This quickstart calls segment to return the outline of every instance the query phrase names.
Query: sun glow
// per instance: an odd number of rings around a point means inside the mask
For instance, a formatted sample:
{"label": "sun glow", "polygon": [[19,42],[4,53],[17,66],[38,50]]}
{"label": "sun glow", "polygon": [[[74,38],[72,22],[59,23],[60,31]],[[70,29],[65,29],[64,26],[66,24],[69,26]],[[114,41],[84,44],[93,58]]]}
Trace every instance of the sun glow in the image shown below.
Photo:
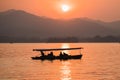
{"label": "sun glow", "polygon": [[[69,44],[64,43],[62,46],[63,50],[65,48],[70,48]],[[66,52],[64,53],[69,54],[69,51],[67,50],[61,52]]]}
{"label": "sun glow", "polygon": [[68,12],[70,10],[70,6],[65,4],[61,5],[61,8],[63,12]]}

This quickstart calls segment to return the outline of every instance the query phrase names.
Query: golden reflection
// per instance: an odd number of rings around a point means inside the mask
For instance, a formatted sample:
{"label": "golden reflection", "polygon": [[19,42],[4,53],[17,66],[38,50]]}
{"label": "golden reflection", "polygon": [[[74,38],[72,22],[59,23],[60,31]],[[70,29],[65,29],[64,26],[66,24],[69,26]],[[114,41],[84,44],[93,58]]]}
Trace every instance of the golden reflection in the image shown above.
{"label": "golden reflection", "polygon": [[[62,43],[62,48],[70,48],[70,45],[66,43],[64,43],[63,45]],[[69,54],[69,51],[67,50],[61,52],[66,52],[64,53]]]}
{"label": "golden reflection", "polygon": [[61,80],[71,80],[71,73],[70,66],[70,62],[66,61],[64,62],[63,60],[62,65],[60,68],[61,78]]}

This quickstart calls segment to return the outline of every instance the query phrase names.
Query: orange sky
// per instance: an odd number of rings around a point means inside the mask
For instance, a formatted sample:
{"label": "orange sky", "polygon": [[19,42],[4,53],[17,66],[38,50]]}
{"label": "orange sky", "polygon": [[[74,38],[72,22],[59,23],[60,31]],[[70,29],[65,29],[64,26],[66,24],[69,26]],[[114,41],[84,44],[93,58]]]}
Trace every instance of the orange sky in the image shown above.
{"label": "orange sky", "polygon": [[[13,9],[24,10],[31,13],[41,16],[44,16],[52,18],[65,19],[75,18],[86,17],[94,19],[97,19],[107,21],[111,21],[120,19],[120,0],[0,0],[0,11],[4,11],[9,9]],[[71,9],[70,11],[65,13],[66,12],[62,12],[62,10],[60,8],[61,4],[66,4],[70,5]]]}

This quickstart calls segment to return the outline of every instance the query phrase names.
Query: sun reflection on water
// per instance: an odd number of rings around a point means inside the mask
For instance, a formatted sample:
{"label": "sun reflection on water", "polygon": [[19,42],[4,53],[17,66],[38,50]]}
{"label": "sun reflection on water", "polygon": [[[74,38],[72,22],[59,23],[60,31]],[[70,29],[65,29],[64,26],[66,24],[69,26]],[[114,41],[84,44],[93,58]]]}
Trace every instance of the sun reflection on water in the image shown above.
{"label": "sun reflection on water", "polygon": [[63,60],[62,65],[60,68],[61,78],[61,80],[71,80],[71,73],[70,66],[70,62],[66,61],[64,62]]}

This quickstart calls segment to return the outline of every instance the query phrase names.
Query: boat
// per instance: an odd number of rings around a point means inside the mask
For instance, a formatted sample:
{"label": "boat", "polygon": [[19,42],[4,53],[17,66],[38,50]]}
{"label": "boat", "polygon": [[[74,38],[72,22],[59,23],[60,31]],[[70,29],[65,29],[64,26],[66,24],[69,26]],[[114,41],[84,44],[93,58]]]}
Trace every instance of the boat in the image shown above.
{"label": "boat", "polygon": [[[41,53],[41,55],[40,56],[30,57],[34,60],[63,60],[76,59],[81,59],[83,55],[82,55],[80,50],[80,53],[81,54],[75,55],[69,55],[64,52],[62,52],[61,51],[65,50],[79,50],[84,49],[81,47],[77,48],[62,48],[48,49],[33,49],[33,51],[37,51]],[[60,51],[60,52],[60,53],[58,56],[55,56],[53,53],[53,51]],[[47,55],[46,55],[43,53],[47,51],[49,51],[51,52]]]}

